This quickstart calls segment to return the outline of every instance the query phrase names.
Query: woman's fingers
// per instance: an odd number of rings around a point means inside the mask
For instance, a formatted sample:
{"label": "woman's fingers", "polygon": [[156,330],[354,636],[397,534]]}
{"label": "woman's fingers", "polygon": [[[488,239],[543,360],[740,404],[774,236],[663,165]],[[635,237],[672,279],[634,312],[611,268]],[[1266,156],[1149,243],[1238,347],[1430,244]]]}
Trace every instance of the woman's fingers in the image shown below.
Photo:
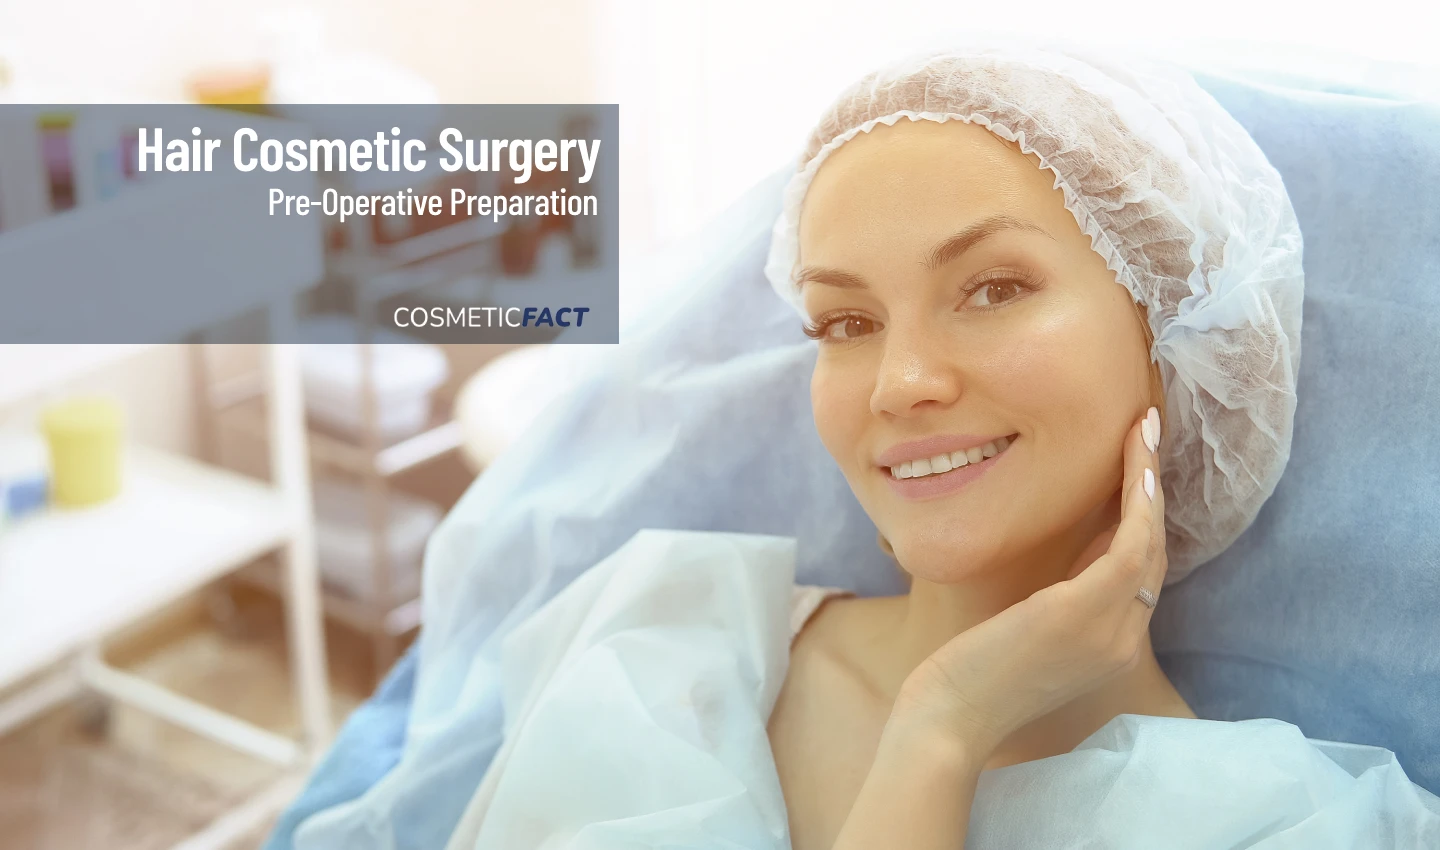
{"label": "woman's fingers", "polygon": [[[1142,586],[1158,599],[1168,568],[1168,561],[1165,534],[1164,507],[1164,492],[1159,480],[1158,447],[1160,441],[1158,412],[1152,414],[1151,428],[1156,437],[1153,442],[1157,449],[1152,456],[1152,465],[1155,470],[1155,486],[1151,509],[1153,518],[1151,549],[1152,555],[1142,580]],[[1153,611],[1138,600],[1130,612],[1129,621],[1138,632],[1147,628]]]}

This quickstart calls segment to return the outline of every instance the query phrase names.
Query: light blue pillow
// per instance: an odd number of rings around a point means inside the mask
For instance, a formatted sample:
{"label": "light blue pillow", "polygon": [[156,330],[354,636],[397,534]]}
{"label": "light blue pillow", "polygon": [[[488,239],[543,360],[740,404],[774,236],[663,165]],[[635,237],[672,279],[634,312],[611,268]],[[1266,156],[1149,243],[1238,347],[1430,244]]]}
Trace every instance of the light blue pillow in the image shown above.
{"label": "light blue pillow", "polygon": [[[1152,627],[1160,662],[1202,718],[1276,717],[1294,723],[1310,736],[1390,747],[1416,783],[1440,792],[1440,449],[1430,437],[1440,410],[1440,113],[1437,107],[1199,77],[1201,83],[1249,130],[1285,179],[1305,237],[1306,292],[1298,418],[1291,461],[1273,498],[1234,547],[1163,593]],[[441,557],[475,565],[506,565],[482,586],[447,586],[466,616],[427,624],[418,693],[414,689],[415,651],[408,653],[368,711],[357,712],[267,846],[289,849],[296,826],[311,814],[359,799],[354,824],[376,817],[363,801],[383,778],[404,788],[387,806],[385,833],[396,846],[420,846],[447,832],[494,754],[499,703],[481,700],[446,715],[457,680],[449,672],[494,649],[493,633],[519,606],[532,609],[645,526],[788,534],[799,538],[797,580],[846,586],[865,594],[901,592],[903,581],[874,543],[875,531],[816,437],[806,388],[814,351],[805,350],[795,315],[773,295],[761,271],[786,171],[765,180],[710,228],[690,267],[626,347],[665,365],[665,377],[638,374],[624,355],[578,389],[477,482],[433,541],[426,571]],[[591,510],[595,483],[635,456],[651,464],[628,472],[627,491],[609,495],[603,515]],[[662,420],[677,374],[703,425],[666,429]],[[613,437],[630,423],[663,442],[628,449]],[[466,718],[445,728],[404,726],[419,705],[430,715]],[[713,450],[739,433],[758,434],[753,446],[727,454]],[[428,778],[405,772],[443,757],[447,769]],[[718,316],[729,322],[725,332],[697,338],[691,328],[714,326]]]}
{"label": "light blue pillow", "polygon": [[1274,717],[1297,724],[1309,737],[1378,745],[1392,749],[1413,780],[1432,791],[1440,790],[1440,426],[1440,105],[1270,87],[1197,74],[1197,78],[1251,134],[1283,177],[1303,231],[1306,281],[1297,418],[1291,460],[1274,494],[1250,529],[1227,551],[1166,592],[1153,620],[1152,634],[1162,665],[1199,715],[1215,719]]}

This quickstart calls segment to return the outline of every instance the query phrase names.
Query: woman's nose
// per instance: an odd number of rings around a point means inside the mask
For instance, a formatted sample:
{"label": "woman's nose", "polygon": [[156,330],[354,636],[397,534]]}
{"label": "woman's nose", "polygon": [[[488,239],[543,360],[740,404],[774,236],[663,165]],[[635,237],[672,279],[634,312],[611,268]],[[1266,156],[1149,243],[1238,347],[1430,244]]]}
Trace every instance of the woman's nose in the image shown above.
{"label": "woman's nose", "polygon": [[941,335],[918,330],[892,330],[887,335],[871,401],[872,414],[879,415],[910,416],[929,408],[948,406],[958,400],[962,391],[963,382],[953,349],[953,341]]}

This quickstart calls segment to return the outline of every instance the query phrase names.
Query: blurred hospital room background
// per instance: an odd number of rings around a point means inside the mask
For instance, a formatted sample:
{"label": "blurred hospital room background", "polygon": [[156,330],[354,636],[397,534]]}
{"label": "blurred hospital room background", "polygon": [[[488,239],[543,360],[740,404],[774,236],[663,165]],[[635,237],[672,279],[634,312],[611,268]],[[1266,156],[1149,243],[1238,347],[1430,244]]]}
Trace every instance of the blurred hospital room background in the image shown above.
{"label": "blurred hospital room background", "polygon": [[[177,847],[255,847],[333,729],[361,702],[419,629],[420,564],[428,534],[469,485],[567,385],[585,359],[584,346],[433,345],[414,342],[370,347],[340,342],[290,348],[232,344],[52,346],[0,344],[0,850]],[[751,0],[713,4],[611,0],[373,0],[219,3],[184,0],[0,0],[0,103],[207,103],[242,107],[310,103],[619,103],[621,319],[626,322],[676,279],[689,239],[758,180],[794,157],[809,125],[841,87],[880,61],[978,29],[1137,44],[1212,66],[1334,79],[1339,84],[1440,100],[1440,12],[1409,0],[1297,5],[1287,0],[1217,0],[1198,5],[1129,0],[995,2]],[[588,235],[567,224],[485,235],[461,275],[503,284],[584,267]],[[383,241],[416,263],[448,253],[403,232]],[[68,452],[119,477],[79,476],[46,459]],[[76,189],[57,187],[41,217],[77,215]],[[0,270],[26,228],[0,219]],[[313,522],[289,523],[300,497],[311,499]]]}

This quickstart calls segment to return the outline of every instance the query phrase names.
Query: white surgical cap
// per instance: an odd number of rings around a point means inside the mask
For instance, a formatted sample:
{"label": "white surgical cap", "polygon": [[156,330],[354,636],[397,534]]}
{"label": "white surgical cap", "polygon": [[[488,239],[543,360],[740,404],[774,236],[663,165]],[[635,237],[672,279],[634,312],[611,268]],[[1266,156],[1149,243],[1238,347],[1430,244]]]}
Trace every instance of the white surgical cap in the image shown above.
{"label": "white surgical cap", "polygon": [[964,121],[982,126],[1038,159],[1062,191],[1065,204],[1101,258],[1147,312],[1165,390],[1167,428],[1160,456],[1167,511],[1169,584],[1226,548],[1248,527],[1276,485],[1289,457],[1299,361],[1303,284],[1301,232],[1280,176],[1245,130],[1183,70],[1163,63],[1065,44],[1038,46],[994,43],[925,54],[870,73],[843,93],[816,125],[784,197],[765,272],[778,293],[804,314],[797,284],[799,212],[812,178],[829,154],[857,134],[901,120]]}

